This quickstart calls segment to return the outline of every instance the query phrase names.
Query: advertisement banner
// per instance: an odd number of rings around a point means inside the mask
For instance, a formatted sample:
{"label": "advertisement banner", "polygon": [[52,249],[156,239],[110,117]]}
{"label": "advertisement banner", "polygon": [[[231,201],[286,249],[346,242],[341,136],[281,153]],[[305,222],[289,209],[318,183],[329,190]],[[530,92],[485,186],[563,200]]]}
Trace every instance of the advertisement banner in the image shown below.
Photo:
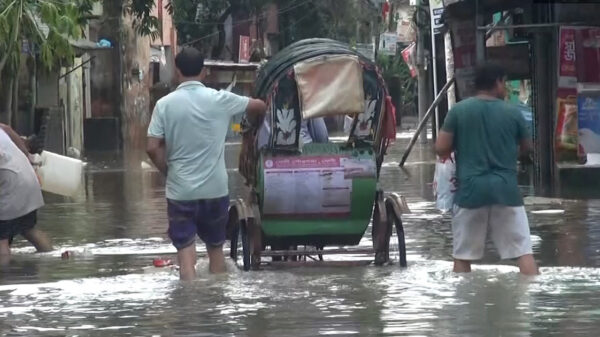
{"label": "advertisement banner", "polygon": [[[600,85],[600,34],[600,28],[594,27],[561,26],[559,32],[558,59],[558,77],[556,123],[555,134],[556,148],[558,155],[576,151],[578,156],[582,157],[588,154],[600,153]],[[576,129],[573,125],[577,125]]]}
{"label": "advertisement banner", "polygon": [[559,54],[558,89],[569,89],[575,92],[577,85],[576,56],[576,43],[577,27],[572,27],[564,26],[560,28],[559,37]]}
{"label": "advertisement banner", "polygon": [[264,213],[265,217],[282,216],[347,217],[350,213],[352,186],[352,175],[368,174],[370,168],[360,163],[356,163],[343,156],[333,156],[311,157],[272,157],[264,159]]}
{"label": "advertisement banner", "polygon": [[239,62],[242,63],[248,63],[250,59],[250,37],[248,36],[240,36],[239,41]]}
{"label": "advertisement banner", "polygon": [[577,150],[578,140],[577,103],[576,96],[570,96],[566,99],[560,98],[557,99],[557,107],[558,111],[557,116],[557,120],[555,133],[556,145],[557,150],[562,151],[573,151]]}
{"label": "advertisement banner", "polygon": [[600,85],[596,84],[578,84],[578,97],[577,101],[578,105],[578,151],[579,155],[594,154],[600,154]]}
{"label": "advertisement banner", "polygon": [[397,49],[398,36],[396,34],[392,33],[384,33],[380,35],[379,51],[383,54],[391,56],[396,55]]}

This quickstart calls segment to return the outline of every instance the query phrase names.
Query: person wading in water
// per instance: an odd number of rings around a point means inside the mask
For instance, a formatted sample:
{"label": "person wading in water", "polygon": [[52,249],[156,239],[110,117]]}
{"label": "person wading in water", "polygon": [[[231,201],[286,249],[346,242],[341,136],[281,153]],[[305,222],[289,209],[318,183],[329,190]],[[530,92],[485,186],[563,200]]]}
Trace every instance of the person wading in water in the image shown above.
{"label": "person wading in water", "polygon": [[26,144],[11,127],[0,123],[0,264],[8,264],[10,253],[10,247],[15,236],[22,235],[35,247],[38,252],[47,252],[53,250],[51,242],[44,233],[34,228],[37,223],[37,210],[44,206],[44,202],[41,190],[40,182],[31,163],[31,158]]}
{"label": "person wading in water", "polygon": [[475,82],[478,92],[476,96],[459,102],[449,111],[436,143],[436,153],[442,157],[448,157],[454,150],[456,157],[458,189],[455,196],[456,207],[452,223],[454,268],[454,272],[471,272],[471,261],[483,258],[486,239],[489,235],[502,259],[517,259],[521,274],[534,275],[539,273],[532,251],[529,225],[522,198],[517,181],[517,159],[520,151],[523,158],[529,158],[531,139],[524,118],[517,108],[505,102],[506,92],[506,72],[500,67],[489,63],[477,68]]}
{"label": "person wading in water", "polygon": [[181,83],[175,91],[160,99],[156,104],[148,131],[147,152],[152,161],[167,178],[166,189],[169,223],[168,235],[177,249],[181,280],[190,280],[195,277],[196,251],[195,240],[196,234],[205,242],[209,258],[209,268],[211,273],[221,273],[226,270],[222,245],[225,243],[229,204],[228,179],[224,158],[225,140],[232,116],[246,113],[249,120],[257,125],[266,112],[266,104],[261,100],[244,97],[225,91],[219,91],[208,88],[201,82],[204,76],[203,68],[204,62],[202,54],[194,48],[185,48],[175,58],[176,69]]}

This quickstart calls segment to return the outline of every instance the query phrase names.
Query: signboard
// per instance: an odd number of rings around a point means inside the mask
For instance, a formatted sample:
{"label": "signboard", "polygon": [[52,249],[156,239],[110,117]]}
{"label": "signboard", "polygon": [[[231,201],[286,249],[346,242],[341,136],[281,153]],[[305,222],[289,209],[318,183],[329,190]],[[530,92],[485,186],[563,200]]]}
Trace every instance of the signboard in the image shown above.
{"label": "signboard", "polygon": [[569,89],[574,90],[577,86],[576,55],[576,37],[577,27],[566,27],[564,26],[560,28],[559,39],[559,54],[558,89]]}
{"label": "signboard", "polygon": [[250,59],[250,37],[241,35],[239,38],[239,62],[242,63],[248,63]]}
{"label": "signboard", "polygon": [[383,54],[388,55],[396,55],[398,38],[396,34],[392,33],[384,33],[380,35],[379,51]]}
{"label": "signboard", "polygon": [[589,154],[600,154],[600,85],[578,84],[578,91],[578,145],[580,155]]}
{"label": "signboard", "polygon": [[444,26],[441,22],[442,15],[444,11],[444,7],[443,0],[429,0],[429,4],[431,17],[431,22],[433,30],[435,34],[440,34],[440,29]]}

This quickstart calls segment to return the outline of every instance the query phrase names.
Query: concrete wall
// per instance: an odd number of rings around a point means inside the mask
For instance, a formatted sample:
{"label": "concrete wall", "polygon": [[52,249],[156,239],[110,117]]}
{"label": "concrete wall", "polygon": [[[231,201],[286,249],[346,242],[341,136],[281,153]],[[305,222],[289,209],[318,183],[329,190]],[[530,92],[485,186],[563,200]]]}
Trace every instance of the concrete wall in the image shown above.
{"label": "concrete wall", "polygon": [[152,40],[152,45],[177,46],[176,39],[175,29],[174,27],[172,17],[164,7],[168,1],[164,0],[155,0],[155,5],[153,9],[151,14],[157,18],[162,21],[162,40],[159,38]]}
{"label": "concrete wall", "polygon": [[122,37],[123,51],[123,86],[124,90],[123,97],[124,100],[121,115],[122,128],[124,145],[125,151],[143,151],[145,147],[147,129],[150,119],[151,114],[150,109],[150,88],[152,80],[150,76],[150,38],[137,36],[132,27],[132,19],[129,17],[124,17],[122,27],[123,33]]}
{"label": "concrete wall", "polygon": [[48,72],[46,71],[39,71],[37,79],[38,82],[37,87],[37,106],[46,108],[55,106],[59,105],[58,80],[59,75],[57,71]]}
{"label": "concrete wall", "polygon": [[114,117],[118,116],[121,98],[119,82],[120,82],[120,63],[119,39],[120,35],[119,30],[119,22],[116,15],[121,13],[120,9],[110,4],[113,2],[104,2],[103,17],[99,20],[95,20],[89,24],[89,39],[92,41],[98,41],[101,39],[107,39],[113,44],[113,48],[109,50],[90,51],[89,56],[93,58],[89,64],[90,84],[90,94],[91,118]]}

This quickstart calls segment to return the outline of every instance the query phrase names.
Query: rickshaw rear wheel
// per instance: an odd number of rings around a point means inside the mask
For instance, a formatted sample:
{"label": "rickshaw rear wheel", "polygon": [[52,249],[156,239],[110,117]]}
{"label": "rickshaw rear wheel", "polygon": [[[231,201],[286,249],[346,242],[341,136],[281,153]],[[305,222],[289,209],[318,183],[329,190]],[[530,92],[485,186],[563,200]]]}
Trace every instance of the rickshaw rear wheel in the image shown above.
{"label": "rickshaw rear wheel", "polygon": [[[382,216],[382,212],[376,203],[373,215],[372,230],[372,236],[373,246],[375,254],[374,263],[377,266],[381,266],[389,262],[389,246],[392,230],[391,223],[387,217],[388,216]],[[383,208],[384,212],[388,212]]]}
{"label": "rickshaw rear wheel", "polygon": [[244,253],[244,256],[248,255],[249,266],[247,270],[251,269],[254,270],[259,270],[261,262],[261,253],[263,245],[262,238],[262,232],[259,224],[255,218],[249,218],[246,223],[246,228],[245,237],[247,241],[246,249]]}
{"label": "rickshaw rear wheel", "polygon": [[238,262],[239,250],[241,247],[242,259],[242,266],[241,266],[244,271],[249,271],[251,267],[250,250],[248,231],[246,220],[238,220],[234,226],[232,235],[231,240],[231,250],[230,255],[233,260],[237,263]]}
{"label": "rickshaw rear wheel", "polygon": [[[399,262],[400,267],[407,267],[407,258],[405,238],[403,223],[401,218],[395,211],[393,205],[388,203],[386,209],[387,207],[387,213],[390,231],[390,237],[394,227],[396,230],[396,234],[398,242],[398,246]],[[388,250],[389,253],[389,247]]]}

